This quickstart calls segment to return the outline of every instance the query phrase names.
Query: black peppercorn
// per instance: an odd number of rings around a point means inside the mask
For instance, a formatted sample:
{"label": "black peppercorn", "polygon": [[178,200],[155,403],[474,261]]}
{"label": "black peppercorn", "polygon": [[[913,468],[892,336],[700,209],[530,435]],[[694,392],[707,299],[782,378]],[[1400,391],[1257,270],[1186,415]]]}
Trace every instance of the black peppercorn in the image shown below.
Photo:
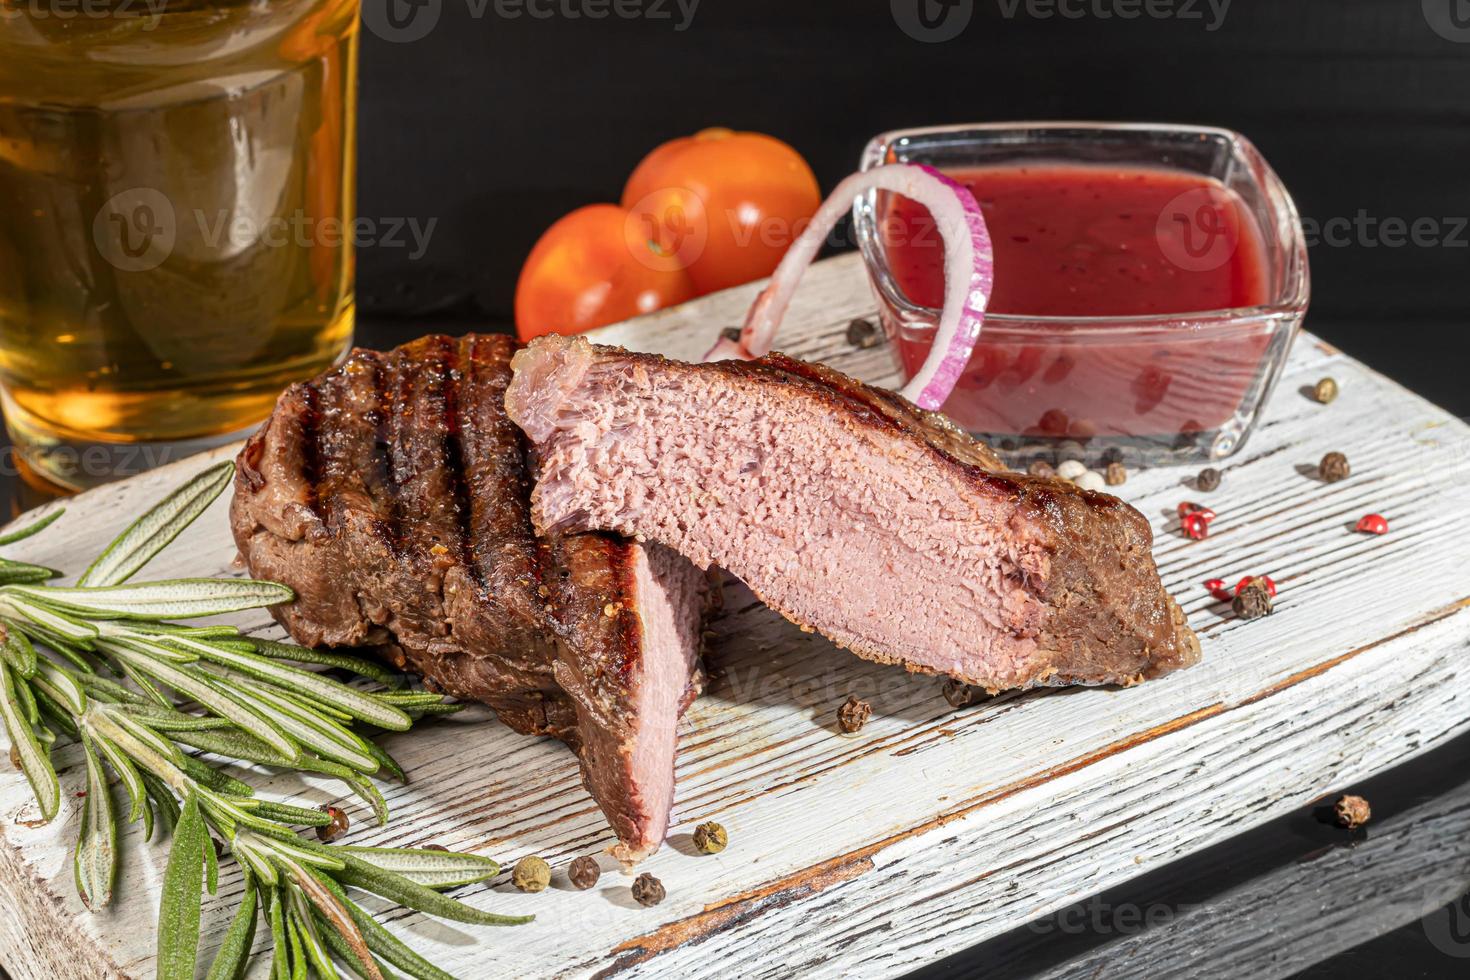
{"label": "black peppercorn", "polygon": [[600,878],[600,866],[594,857],[584,855],[573,860],[568,869],[568,877],[574,887],[580,890],[586,890],[592,888]]}
{"label": "black peppercorn", "polygon": [[1273,600],[1268,590],[1252,582],[1237,593],[1232,602],[1232,608],[1237,616],[1245,620],[1254,620],[1271,614],[1273,610]]}
{"label": "black peppercorn", "polygon": [[330,823],[315,828],[318,838],[323,842],[330,842],[340,839],[348,832],[350,825],[349,819],[343,810],[335,806],[327,806],[322,808],[330,816]]}
{"label": "black peppercorn", "polygon": [[848,327],[846,337],[849,344],[858,349],[869,349],[875,347],[880,343],[881,337],[879,330],[870,320],[859,318],[851,321]]}
{"label": "black peppercorn", "polygon": [[1319,474],[1322,480],[1328,483],[1338,482],[1350,476],[1351,470],[1347,457],[1342,452],[1330,452],[1323,457],[1319,465]]}
{"label": "black peppercorn", "polygon": [[1199,490],[1207,492],[1217,489],[1221,483],[1222,475],[1218,469],[1212,468],[1206,468],[1199,473],[1196,479],[1197,486]]}
{"label": "black peppercorn", "polygon": [[867,702],[859,699],[855,696],[851,696],[838,710],[838,724],[843,733],[852,734],[859,732],[866,724],[872,713],[871,705]]}
{"label": "black peppercorn", "polygon": [[975,702],[978,698],[976,689],[952,678],[944,680],[943,689],[943,696],[950,705],[956,709],[965,707]]}
{"label": "black peppercorn", "polygon": [[655,906],[664,900],[666,896],[666,890],[660,881],[649,873],[642,873],[635,880],[631,888],[633,898],[640,904],[647,907]]}

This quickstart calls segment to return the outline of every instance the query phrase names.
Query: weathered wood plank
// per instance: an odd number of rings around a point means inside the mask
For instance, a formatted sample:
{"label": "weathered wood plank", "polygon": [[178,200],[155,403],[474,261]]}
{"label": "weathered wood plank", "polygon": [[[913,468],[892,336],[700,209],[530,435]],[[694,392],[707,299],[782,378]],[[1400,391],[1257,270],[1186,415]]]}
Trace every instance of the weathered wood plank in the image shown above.
{"label": "weathered wood plank", "polygon": [[[1259,431],[1208,500],[1220,514],[1208,541],[1184,540],[1173,515],[1193,473],[1165,468],[1135,474],[1120,491],[1154,523],[1161,570],[1204,640],[1203,665],[1128,691],[1082,690],[1003,696],[957,713],[941,698],[938,681],[860,661],[779,620],[732,584],[710,658],[716,677],[683,724],[673,839],[646,867],[666,883],[669,899],[653,910],[632,903],[626,877],[609,873],[591,894],[560,887],[523,897],[502,880],[466,891],[474,905],[539,913],[537,923],[513,932],[449,927],[397,909],[385,916],[408,941],[451,970],[467,976],[554,975],[889,976],[966,946],[1262,822],[1328,790],[1406,758],[1470,726],[1470,553],[1444,529],[1444,508],[1468,499],[1470,428],[1358,363],[1304,335]],[[512,860],[534,851],[559,866],[612,840],[561,746],[516,736],[479,710],[387,742],[414,777],[411,786],[388,788],[395,821],[380,831],[352,804],[355,843],[439,843]],[[0,960],[17,978],[151,973],[153,909],[165,853],[131,834],[115,911],[90,917],[73,896],[67,851],[79,814],[70,795],[56,824],[37,828],[23,779],[0,773],[0,885],[20,914],[0,928]],[[842,258],[814,268],[782,338],[782,348],[882,382],[893,377],[886,353],[849,347],[847,322],[872,310],[856,261]],[[7,554],[71,569],[150,500],[203,463],[187,462],[73,499],[66,519]],[[700,356],[717,328],[738,323],[749,289],[606,329],[603,339],[684,357]],[[220,503],[159,560],[157,574],[238,574]],[[1282,588],[1276,616],[1242,623],[1204,593],[1202,580],[1270,572]],[[849,692],[871,699],[876,715],[859,736],[838,736],[833,712]],[[729,827],[732,845],[718,857],[694,857],[687,834],[710,817]],[[240,882],[228,875],[206,909],[206,945],[217,943]],[[1329,487],[1302,472],[1333,448],[1350,455],[1354,477]],[[332,786],[257,775],[264,790],[336,801]],[[1343,397],[1324,408],[1297,391],[1328,372],[1343,384]],[[1351,525],[1368,510],[1388,515],[1394,530],[1382,539],[1352,534]],[[272,629],[262,617],[245,617],[247,628]]]}

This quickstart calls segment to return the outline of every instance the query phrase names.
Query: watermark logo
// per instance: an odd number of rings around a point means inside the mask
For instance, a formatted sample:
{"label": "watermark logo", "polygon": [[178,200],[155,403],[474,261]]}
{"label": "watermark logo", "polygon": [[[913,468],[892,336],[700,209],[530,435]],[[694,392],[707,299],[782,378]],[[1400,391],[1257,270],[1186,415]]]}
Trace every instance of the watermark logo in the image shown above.
{"label": "watermark logo", "polygon": [[1131,903],[1109,903],[1095,896],[1087,900],[1065,907],[1052,915],[1027,924],[1028,931],[1042,935],[1057,933],[1068,935],[1134,935],[1165,926],[1202,908],[1199,904],[1185,903],[1174,905],[1159,902],[1142,905]]}
{"label": "watermark logo", "polygon": [[338,249],[350,244],[353,248],[406,249],[408,261],[416,261],[425,256],[438,219],[317,216],[302,211],[258,216],[222,209],[194,209],[180,212],[163,193],[153,188],[139,187],[123,191],[111,197],[95,215],[92,226],[93,238],[100,255],[110,264],[123,272],[145,272],[158,267],[173,253],[182,237],[192,244],[221,255],[237,255],[247,251],[290,247]]}
{"label": "watermark logo", "polygon": [[889,0],[894,21],[904,33],[914,40],[924,43],[944,43],[957,37],[968,27],[974,12],[974,0]]}
{"label": "watermark logo", "polygon": [[1226,215],[1225,208],[1233,206],[1206,188],[1197,188],[1178,195],[1165,206],[1157,219],[1156,228],[1157,241],[1165,258],[1181,270],[1192,272],[1204,272],[1220,268],[1230,261],[1236,251],[1238,240]]}
{"label": "watermark logo", "polygon": [[1443,954],[1458,959],[1470,959],[1470,892],[1443,907],[1424,916],[1421,921],[1426,935],[1433,946]]}
{"label": "watermark logo", "polygon": [[1232,0],[996,0],[1002,17],[1011,21],[1021,16],[1037,20],[1057,18],[1069,20],[1134,20],[1142,18],[1201,23],[1207,32],[1213,33],[1222,27],[1228,15]]}
{"label": "watermark logo", "polygon": [[435,28],[442,13],[443,0],[364,0],[362,7],[363,22],[370,32],[384,40],[393,43],[409,43],[423,39]]}
{"label": "watermark logo", "polygon": [[[640,20],[669,23],[675,33],[683,33],[692,25],[701,0],[463,0],[467,16],[476,21],[489,17],[509,21],[525,19],[536,21],[565,20]],[[383,40],[393,43],[409,43],[423,39],[436,27],[442,17],[444,0],[363,0],[363,23],[369,31]]]}
{"label": "watermark logo", "polygon": [[1431,29],[1444,39],[1458,43],[1470,42],[1470,0],[1422,0],[1422,8],[1425,20]]}
{"label": "watermark logo", "polygon": [[1396,216],[1380,217],[1359,209],[1353,217],[1339,216],[1320,219],[1304,215],[1302,223],[1306,244],[1313,248],[1320,246],[1335,248],[1357,247],[1371,249],[1382,247],[1392,249],[1410,246],[1418,248],[1470,248],[1470,218],[1449,216],[1437,217],[1426,216],[1410,219]]}
{"label": "watermark logo", "polygon": [[683,187],[669,187],[650,192],[632,205],[625,220],[625,241],[637,261],[651,269],[668,272],[688,269],[702,256],[709,240],[709,220],[702,200],[693,190]]}
{"label": "watermark logo", "polygon": [[58,21],[116,19],[126,21],[142,21],[141,30],[147,32],[156,28],[164,12],[166,0],[4,0],[0,5],[0,24],[7,20]]}
{"label": "watermark logo", "polygon": [[173,206],[167,197],[154,188],[140,187],[122,191],[110,198],[95,215],[92,228],[94,242],[105,259],[117,269],[127,272],[144,272],[155,268],[167,259],[175,245],[177,228]]}

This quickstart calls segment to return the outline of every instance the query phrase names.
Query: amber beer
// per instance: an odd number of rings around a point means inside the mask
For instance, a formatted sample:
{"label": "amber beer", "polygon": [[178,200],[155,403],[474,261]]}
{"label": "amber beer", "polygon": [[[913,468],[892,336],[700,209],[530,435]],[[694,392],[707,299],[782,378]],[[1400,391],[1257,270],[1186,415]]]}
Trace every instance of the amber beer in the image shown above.
{"label": "amber beer", "polygon": [[51,480],[73,487],[94,484],[236,434],[264,418],[283,386],[327,368],[349,345],[353,327],[353,221],[358,0],[0,0],[0,390],[6,422],[25,462]]}

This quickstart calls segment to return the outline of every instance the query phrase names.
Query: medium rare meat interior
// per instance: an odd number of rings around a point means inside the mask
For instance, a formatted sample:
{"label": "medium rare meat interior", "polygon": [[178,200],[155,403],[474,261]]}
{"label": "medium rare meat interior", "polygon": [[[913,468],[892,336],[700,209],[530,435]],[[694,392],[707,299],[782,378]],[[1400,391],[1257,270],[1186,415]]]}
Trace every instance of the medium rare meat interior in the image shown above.
{"label": "medium rare meat interior", "polygon": [[381,645],[396,664],[423,675],[430,685],[451,695],[487,702],[514,730],[559,737],[578,753],[585,782],[621,841],[617,856],[632,862],[654,851],[664,838],[672,799],[675,727],[702,682],[697,652],[708,595],[705,575],[670,550],[603,534],[539,537],[530,525],[527,445],[503,409],[515,342],[507,337],[470,335],[458,340],[432,335],[385,354],[357,349],[340,368],[284,392],[273,415],[240,454],[231,517],[236,542],[254,577],[287,583],[299,598],[273,612],[297,641],[310,646]]}
{"label": "medium rare meat interior", "polygon": [[1141,514],[1112,496],[1080,490],[1069,483],[1006,472],[991,453],[942,418],[829,370],[778,356],[693,365],[591,344],[580,338],[545,337],[517,354],[506,407],[540,451],[539,481],[532,497],[536,526],[557,532],[602,529],[666,544],[703,567],[716,563],[745,581],[762,600],[796,623],[815,630],[864,657],[949,676],[992,690],[1071,684],[1129,684],[1196,663],[1200,648],[1176,603],[1164,592],[1151,555],[1151,530]]}

